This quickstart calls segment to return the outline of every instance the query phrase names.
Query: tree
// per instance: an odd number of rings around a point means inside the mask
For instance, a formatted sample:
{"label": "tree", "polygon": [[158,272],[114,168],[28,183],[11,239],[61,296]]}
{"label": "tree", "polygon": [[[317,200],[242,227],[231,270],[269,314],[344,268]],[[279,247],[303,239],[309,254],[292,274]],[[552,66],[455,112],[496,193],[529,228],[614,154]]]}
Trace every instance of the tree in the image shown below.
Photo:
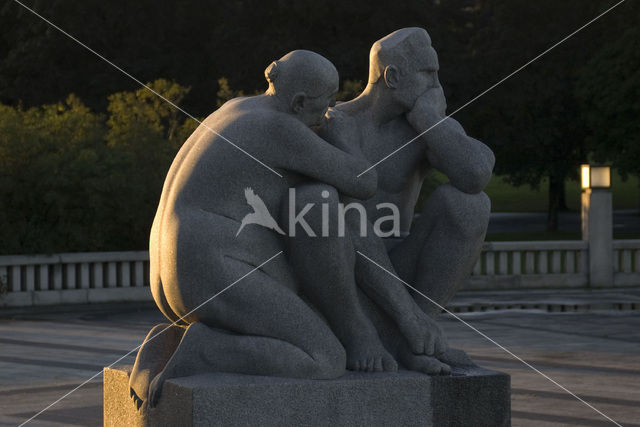
{"label": "tree", "polygon": [[[0,104],[0,224],[0,253],[46,253],[76,251],[139,249],[147,246],[149,232],[167,170],[178,149],[198,124],[146,89],[130,92],[119,92],[109,97],[108,116],[94,113],[73,94],[63,102],[25,109]],[[148,84],[155,91],[177,105],[190,90],[174,82],[160,79]]]}
{"label": "tree", "polygon": [[[109,115],[106,139],[110,151],[109,162],[109,190],[113,197],[110,202],[109,211],[115,214],[110,220],[113,239],[109,245],[133,248],[147,247],[150,230],[162,189],[163,182],[172,160],[186,137],[185,133],[194,128],[197,123],[184,115],[174,107],[145,88],[130,92],[120,92],[109,96]],[[146,85],[176,105],[189,93],[189,88],[164,79],[159,79]]]}
{"label": "tree", "polygon": [[24,110],[20,107],[0,106],[0,223],[4,224],[0,229],[1,253],[24,253],[84,250],[101,245],[103,236],[101,232],[103,207],[99,194],[107,171],[103,162],[106,152],[104,145],[105,126],[103,117],[90,111],[76,96],[70,95],[65,102]]}
{"label": "tree", "polygon": [[[215,109],[216,94],[221,88],[216,78],[226,76],[231,87],[243,89],[247,94],[267,89],[262,71],[270,62],[295,49],[309,49],[324,55],[336,65],[342,79],[367,81],[369,48],[374,41],[399,28],[411,26],[426,26],[443,58],[443,75],[452,99],[456,98],[456,76],[464,71],[454,57],[459,55],[474,29],[470,21],[477,0],[406,0],[400,8],[379,0],[328,1],[292,0],[230,2],[221,0],[183,0],[179,2],[161,2],[149,0],[86,0],[82,2],[70,2],[66,0],[32,0],[24,3],[142,81],[147,81],[160,76],[178,81],[194,89],[183,100],[185,110],[197,116],[207,115]],[[27,106],[53,103],[72,92],[77,93],[93,111],[105,112],[108,94],[137,89],[137,84],[14,2],[7,2],[0,11],[0,87],[0,102],[15,106],[21,101]]]}
{"label": "tree", "polygon": [[342,82],[342,88],[336,95],[336,100],[339,101],[345,102],[355,98],[364,90],[365,86],[364,82],[361,80],[351,80],[347,79]]}
{"label": "tree", "polygon": [[[518,186],[527,184],[536,189],[546,179],[548,183],[547,230],[557,230],[558,210],[563,207],[564,183],[567,178],[576,178],[579,165],[587,159],[588,147],[586,142],[587,130],[580,114],[580,105],[575,96],[574,83],[583,64],[598,44],[601,27],[584,30],[557,47],[499,86],[480,100],[463,115],[470,118],[471,130],[492,147],[497,156],[496,173],[502,175],[512,184]],[[472,61],[477,62],[475,84],[479,91],[498,81],[585,23],[603,9],[602,2],[584,2],[575,0],[560,2],[549,0],[534,2],[522,0],[494,0],[484,4],[490,11],[490,20],[472,41]]]}
{"label": "tree", "polygon": [[594,159],[599,162],[612,161],[617,170],[625,177],[630,174],[640,176],[640,91],[640,29],[635,21],[640,14],[640,7],[637,2],[627,5],[619,14],[617,27],[624,30],[622,37],[607,37],[604,44],[588,61],[579,76],[576,86],[576,92],[582,107],[582,116],[590,129],[587,140],[594,153]]}

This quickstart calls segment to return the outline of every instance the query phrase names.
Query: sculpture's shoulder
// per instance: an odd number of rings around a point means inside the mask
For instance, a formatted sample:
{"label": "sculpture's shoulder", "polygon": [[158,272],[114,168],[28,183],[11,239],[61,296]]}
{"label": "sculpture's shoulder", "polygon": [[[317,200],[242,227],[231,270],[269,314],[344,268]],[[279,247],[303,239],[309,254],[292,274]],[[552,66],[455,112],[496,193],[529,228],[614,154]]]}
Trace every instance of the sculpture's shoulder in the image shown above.
{"label": "sculpture's shoulder", "polygon": [[245,139],[263,143],[271,139],[279,139],[284,135],[293,133],[297,128],[304,127],[302,123],[291,115],[273,108],[260,96],[236,98],[226,102],[207,119],[208,125],[228,138]]}
{"label": "sculpture's shoulder", "polygon": [[299,124],[303,127],[305,126],[291,115],[285,112],[275,109],[267,103],[267,100],[262,96],[255,96],[253,97],[243,97],[235,98],[229,101],[222,106],[219,111],[225,114],[233,114],[236,118],[250,121],[255,124],[262,122],[273,125],[276,128],[283,124],[294,126]]}
{"label": "sculpture's shoulder", "polygon": [[263,102],[257,97],[237,97],[226,102],[212,114],[212,116],[221,119],[230,118],[228,119],[238,120],[246,117],[255,119],[269,114],[269,110],[264,107]]}

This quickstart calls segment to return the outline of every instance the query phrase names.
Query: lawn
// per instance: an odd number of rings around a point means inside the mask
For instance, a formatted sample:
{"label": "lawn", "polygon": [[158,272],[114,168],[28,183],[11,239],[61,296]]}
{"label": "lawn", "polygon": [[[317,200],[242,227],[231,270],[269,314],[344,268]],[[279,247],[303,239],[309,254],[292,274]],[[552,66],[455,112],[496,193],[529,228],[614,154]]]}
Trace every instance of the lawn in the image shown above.
{"label": "lawn", "polygon": [[[507,183],[502,177],[494,175],[485,191],[490,196],[492,203],[492,212],[547,212],[547,180],[543,182],[539,190],[534,190],[527,186],[515,187]],[[631,209],[638,210],[640,206],[640,184],[637,177],[630,177],[627,181],[623,181],[619,174],[613,170],[612,177],[613,206],[614,210]],[[578,240],[582,238],[580,232],[557,231],[559,232],[516,232],[487,234],[486,241],[529,241],[552,240]],[[566,190],[567,206],[571,211],[578,212],[580,207],[580,198],[581,192],[578,181],[567,181],[565,185]],[[423,190],[417,205],[419,211],[428,194],[439,185],[447,181],[445,176],[437,172],[432,172],[426,179],[423,186]],[[614,233],[614,239],[640,239],[640,233]]]}
{"label": "lawn", "polygon": [[[492,200],[492,212],[547,212],[547,190],[548,184],[545,179],[539,190],[533,190],[528,186],[515,187],[505,182],[503,178],[495,175],[485,190]],[[631,176],[625,183],[615,170],[612,175],[613,208],[617,210],[626,209],[637,209],[640,205],[640,189],[638,179]],[[581,192],[578,181],[567,181],[565,185],[567,206],[571,211],[578,211],[580,207],[580,196]]]}
{"label": "lawn", "polygon": [[[548,183],[545,178],[537,191],[527,185],[515,187],[507,183],[502,177],[494,175],[485,191],[490,196],[492,203],[492,212],[547,212],[547,193]],[[629,177],[627,181],[623,181],[619,174],[614,170],[612,176],[613,210],[632,209],[638,209],[640,205],[640,184],[637,177]],[[430,173],[425,180],[420,198],[417,204],[417,212],[425,201],[427,195],[440,184],[449,180],[443,175],[435,171]],[[565,184],[567,208],[572,211],[579,211],[581,190],[577,181],[568,180]]]}

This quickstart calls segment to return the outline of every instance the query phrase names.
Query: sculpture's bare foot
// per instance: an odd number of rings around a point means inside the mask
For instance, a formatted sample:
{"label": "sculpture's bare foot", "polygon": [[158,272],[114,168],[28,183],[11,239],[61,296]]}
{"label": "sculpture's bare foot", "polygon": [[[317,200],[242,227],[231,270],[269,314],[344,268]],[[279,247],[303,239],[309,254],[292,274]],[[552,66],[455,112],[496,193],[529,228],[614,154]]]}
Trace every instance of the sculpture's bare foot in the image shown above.
{"label": "sculpture's bare foot", "polygon": [[470,367],[477,367],[477,364],[467,355],[465,351],[459,349],[449,348],[445,353],[438,357],[439,360],[451,366]]}
{"label": "sculpture's bare foot", "polygon": [[408,347],[403,345],[399,351],[398,358],[403,365],[409,370],[421,372],[430,375],[447,375],[451,374],[451,367],[435,358],[436,357],[427,356],[423,354],[414,354]]}
{"label": "sculpture's bare foot", "polygon": [[130,395],[136,406],[136,409],[140,410],[140,409],[144,402],[144,400],[139,397],[136,392],[133,388],[130,388]]}
{"label": "sculpture's bare foot", "polygon": [[409,344],[411,352],[418,355],[434,356],[437,357],[443,354],[447,351],[448,347],[444,334],[438,324],[426,314],[419,309],[416,309],[416,313],[403,319],[399,326],[402,332]]}
{"label": "sculpture's bare foot", "polygon": [[181,341],[181,346],[177,349],[162,371],[155,376],[149,385],[148,390],[147,404],[149,408],[155,408],[162,393],[163,386],[166,380],[184,375],[185,369],[180,370],[179,367],[184,364],[189,355],[184,354],[186,346],[183,346]]}
{"label": "sculpture's bare foot", "polygon": [[137,355],[135,364],[131,373],[129,381],[130,395],[139,411],[148,395],[148,388],[150,382],[165,366],[180,342],[184,329],[180,327],[166,324],[161,324],[154,327],[148,334]]}
{"label": "sculpture's bare foot", "polygon": [[386,350],[377,337],[372,340],[357,339],[345,345],[347,357],[347,369],[354,371],[375,372],[394,372],[398,370],[398,365],[394,358]]}
{"label": "sculpture's bare foot", "polygon": [[207,327],[197,322],[190,325],[183,333],[178,345],[159,373],[153,378],[148,387],[147,405],[150,409],[156,406],[161,395],[164,383],[168,379],[190,375],[204,370],[206,361],[202,360],[199,349],[203,341],[202,331],[206,331]]}
{"label": "sculpture's bare foot", "polygon": [[157,404],[162,392],[163,385],[166,380],[172,377],[171,374],[164,370],[156,376],[149,385],[149,391],[147,403],[150,408],[154,408]]}

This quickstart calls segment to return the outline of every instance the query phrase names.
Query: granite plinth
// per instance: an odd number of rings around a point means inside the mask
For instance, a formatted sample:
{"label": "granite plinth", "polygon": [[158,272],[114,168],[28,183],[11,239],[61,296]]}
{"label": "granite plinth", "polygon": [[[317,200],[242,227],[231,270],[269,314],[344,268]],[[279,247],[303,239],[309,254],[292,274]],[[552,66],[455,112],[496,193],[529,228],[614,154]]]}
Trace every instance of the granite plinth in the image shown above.
{"label": "granite plinth", "polygon": [[306,380],[217,373],[172,379],[165,383],[162,396],[156,408],[137,410],[129,394],[128,383],[131,366],[113,367],[104,370],[104,426],[225,426],[248,425],[275,426],[291,425],[364,426],[392,425],[415,426],[510,426],[510,378],[507,374],[476,367],[454,370],[453,376],[429,376],[415,372],[403,371],[396,373],[364,373],[348,372],[344,377],[333,380]]}

